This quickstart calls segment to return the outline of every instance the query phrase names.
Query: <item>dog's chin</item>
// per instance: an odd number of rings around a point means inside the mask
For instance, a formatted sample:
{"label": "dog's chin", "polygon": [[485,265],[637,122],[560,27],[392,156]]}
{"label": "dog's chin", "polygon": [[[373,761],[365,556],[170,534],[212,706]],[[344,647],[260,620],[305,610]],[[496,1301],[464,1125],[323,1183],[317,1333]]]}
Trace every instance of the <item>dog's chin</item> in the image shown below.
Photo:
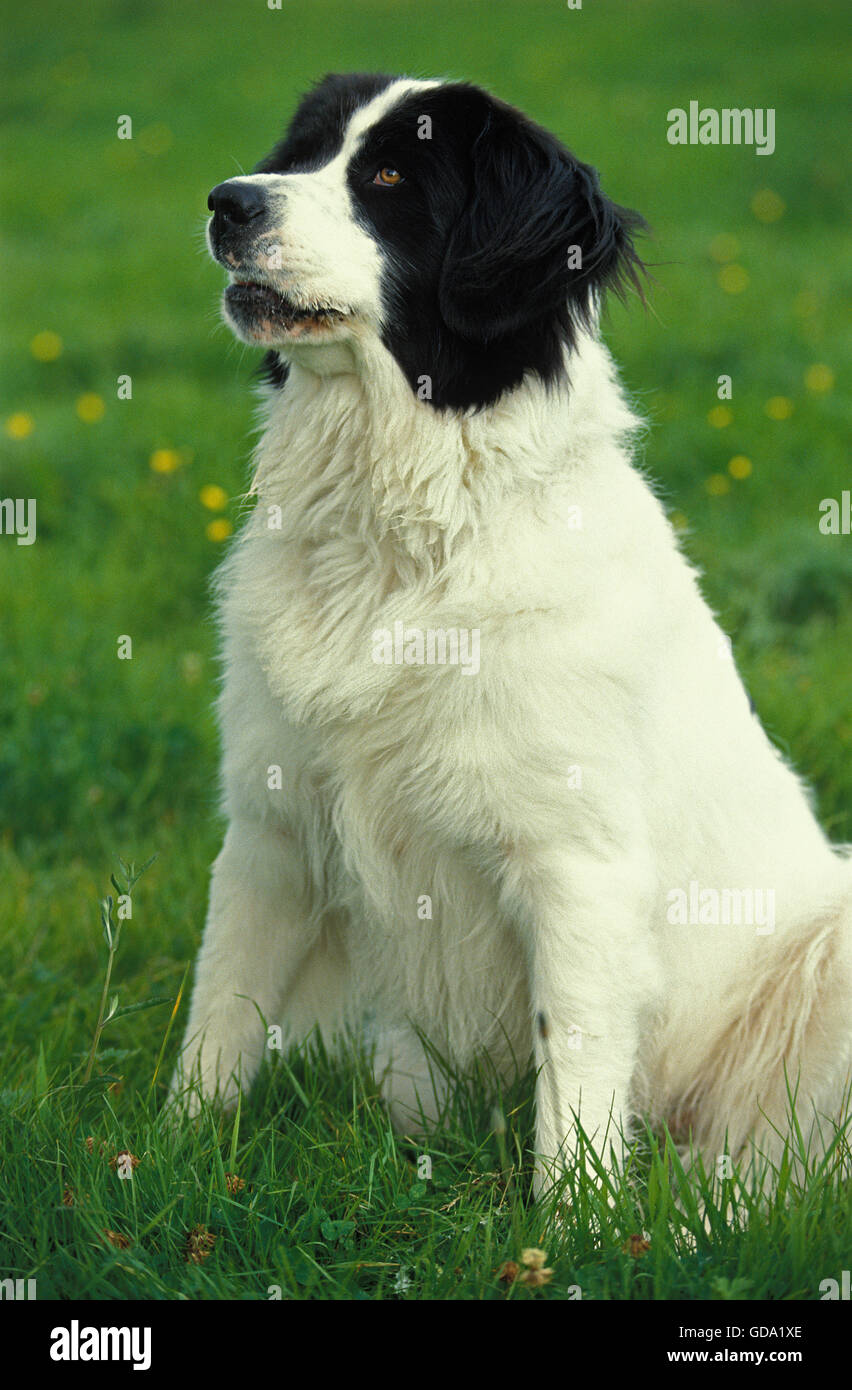
{"label": "dog's chin", "polygon": [[223,302],[224,318],[237,336],[249,344],[272,347],[297,343],[324,342],[339,335],[352,316],[349,312],[330,305],[315,304],[309,307],[301,305],[260,281],[233,282],[225,291]]}

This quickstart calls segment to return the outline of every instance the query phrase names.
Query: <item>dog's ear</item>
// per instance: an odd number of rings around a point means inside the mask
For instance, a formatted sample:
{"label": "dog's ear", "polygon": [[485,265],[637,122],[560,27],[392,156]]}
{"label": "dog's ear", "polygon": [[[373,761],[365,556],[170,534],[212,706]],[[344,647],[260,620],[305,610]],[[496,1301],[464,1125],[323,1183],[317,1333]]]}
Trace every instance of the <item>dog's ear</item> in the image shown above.
{"label": "dog's ear", "polygon": [[589,323],[604,290],[609,286],[621,291],[631,282],[641,295],[641,263],[633,247],[633,234],[645,224],[639,215],[616,206],[602,194],[595,171],[575,159],[557,141],[510,109],[493,106],[472,150],[472,191],[448,244],[439,285],[439,305],[447,326],[465,338],[487,344],[535,323],[557,317],[569,339],[578,323]]}

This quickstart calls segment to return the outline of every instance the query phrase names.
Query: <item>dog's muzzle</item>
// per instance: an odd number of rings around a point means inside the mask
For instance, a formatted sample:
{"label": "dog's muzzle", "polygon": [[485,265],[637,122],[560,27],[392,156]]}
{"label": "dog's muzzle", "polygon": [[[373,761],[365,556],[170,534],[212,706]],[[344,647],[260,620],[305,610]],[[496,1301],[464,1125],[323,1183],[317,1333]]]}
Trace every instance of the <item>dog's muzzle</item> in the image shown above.
{"label": "dog's muzzle", "polygon": [[348,310],[299,293],[279,263],[272,265],[271,255],[280,256],[280,249],[274,237],[270,238],[272,219],[265,189],[248,179],[230,179],[216,186],[208,195],[208,206],[212,214],[209,229],[210,246],[216,260],[231,272],[232,281],[225,290],[224,301],[227,320],[244,340],[266,346],[321,335],[348,317]]}

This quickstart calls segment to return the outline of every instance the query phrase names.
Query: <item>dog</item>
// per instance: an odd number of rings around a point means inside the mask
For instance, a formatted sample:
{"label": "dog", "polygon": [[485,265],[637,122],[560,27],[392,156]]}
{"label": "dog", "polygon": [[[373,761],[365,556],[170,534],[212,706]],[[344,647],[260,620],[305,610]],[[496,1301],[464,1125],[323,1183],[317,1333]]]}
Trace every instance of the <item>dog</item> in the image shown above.
{"label": "dog", "polygon": [[216,579],[225,675],[219,701],[226,836],[212,873],[209,908],[175,1090],[192,1109],[205,1096],[231,1104],[256,1073],[275,1025],[296,1043],[316,1033],[335,1047],[367,1022],[377,1075],[397,1128],[411,1134],[441,1118],[449,1082],[430,1062],[434,1049],[462,1072],[484,1056],[499,1079],[535,1063],[537,1191],[578,1159],[616,1166],[640,1116],[679,1122],[709,1165],[721,1154],[781,1158],[793,1099],[805,1142],[818,1142],[842,1112],[852,1057],[852,869],[847,850],[829,845],[801,782],[768,740],[662,506],[631,458],[638,421],[598,332],[604,292],[640,289],[643,267],[634,245],[643,220],[605,197],[595,172],[523,114],[471,84],[359,74],[326,76],[301,102],[283,139],[252,175],[229,178],[209,194],[208,249],[229,275],[223,318],[242,342],[266,350],[262,437],[256,452],[252,509]]}

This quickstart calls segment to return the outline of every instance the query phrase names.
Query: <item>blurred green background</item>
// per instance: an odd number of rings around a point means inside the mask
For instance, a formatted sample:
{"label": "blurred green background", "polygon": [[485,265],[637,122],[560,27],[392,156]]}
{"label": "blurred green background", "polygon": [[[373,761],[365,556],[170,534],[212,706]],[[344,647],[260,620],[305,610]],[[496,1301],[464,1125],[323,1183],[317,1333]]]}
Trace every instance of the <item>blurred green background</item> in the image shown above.
{"label": "blurred green background", "polygon": [[[558,0],[285,0],[279,12],[260,0],[195,3],[90,0],[85,4],[4,5],[3,290],[1,497],[37,498],[38,542],[28,548],[0,536],[0,924],[4,973],[18,982],[15,1016],[75,1030],[67,1009],[92,1012],[101,947],[96,906],[116,857],[159,857],[138,887],[143,932],[124,935],[122,976],[143,991],[178,980],[203,925],[207,867],[217,849],[214,631],[207,582],[238,519],[251,442],[253,357],[217,321],[222,275],[201,249],[207,191],[215,183],[253,165],[272,144],[305,86],[328,70],[360,69],[471,78],[525,109],[599,170],[609,196],[644,213],[652,227],[650,307],[611,305],[605,331],[637,406],[651,422],[643,458],[695,558],[769,732],[816,787],[821,818],[834,838],[852,838],[849,657],[852,635],[852,538],[819,534],[819,501],[851,486],[843,389],[850,363],[848,213],[843,180],[848,153],[848,6],[840,1],[587,0],[579,11]],[[777,152],[668,145],[666,112],[695,99],[708,106],[775,107]],[[733,400],[717,401],[718,375],[733,377]],[[133,636],[133,660],[117,660],[118,635]],[[133,140],[117,140],[119,116],[132,116]],[[117,399],[117,377],[132,377],[132,400]],[[69,1006],[69,980],[82,990]]]}

